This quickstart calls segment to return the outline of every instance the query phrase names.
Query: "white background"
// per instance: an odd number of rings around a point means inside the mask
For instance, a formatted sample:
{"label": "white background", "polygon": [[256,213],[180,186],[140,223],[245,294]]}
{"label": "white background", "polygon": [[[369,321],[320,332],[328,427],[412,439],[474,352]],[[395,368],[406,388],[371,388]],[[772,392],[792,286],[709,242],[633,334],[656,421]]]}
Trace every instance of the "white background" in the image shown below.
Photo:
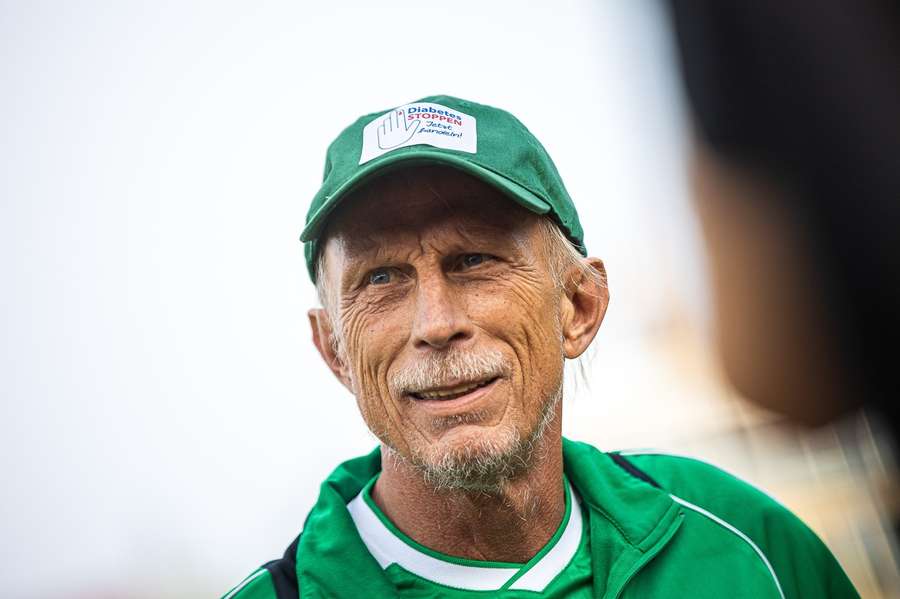
{"label": "white background", "polygon": [[298,239],[309,200],[318,188],[327,143],[357,116],[441,92],[499,106],[516,114],[548,148],[580,210],[590,252],[607,260],[613,302],[588,368],[591,385],[567,400],[566,433],[608,447],[614,443],[653,444],[641,434],[641,399],[679,390],[645,340],[677,303],[701,323],[706,312],[698,244],[686,194],[684,121],[664,13],[650,1],[229,3],[221,2],[20,2],[0,4],[0,265],[2,308],[0,455],[3,471],[0,584],[4,597],[202,595],[222,593],[261,563],[278,556],[297,533],[323,479],[338,462],[374,447],[349,394],[331,378],[310,344],[305,312],[315,302]]}

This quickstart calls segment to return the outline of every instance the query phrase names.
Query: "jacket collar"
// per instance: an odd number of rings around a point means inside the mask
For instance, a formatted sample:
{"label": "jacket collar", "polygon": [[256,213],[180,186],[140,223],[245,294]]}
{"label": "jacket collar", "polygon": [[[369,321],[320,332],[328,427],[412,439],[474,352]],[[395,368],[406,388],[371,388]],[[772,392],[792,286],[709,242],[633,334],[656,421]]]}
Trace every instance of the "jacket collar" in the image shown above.
{"label": "jacket collar", "polygon": [[[633,575],[656,555],[675,533],[681,521],[679,506],[664,492],[624,471],[606,454],[586,444],[563,439],[564,470],[590,511],[590,535],[595,597],[615,597]],[[376,449],[367,455],[344,462],[321,485],[319,499],[308,516],[297,550],[297,575],[302,596],[358,597],[362,588],[369,597],[392,596],[395,590],[378,563],[369,553],[360,539],[346,506],[381,468],[380,450]]]}
{"label": "jacket collar", "polygon": [[564,470],[590,510],[590,536],[595,597],[617,597],[624,585],[667,544],[681,524],[681,509],[666,492],[632,475],[616,464],[610,456],[587,444],[563,439]]}

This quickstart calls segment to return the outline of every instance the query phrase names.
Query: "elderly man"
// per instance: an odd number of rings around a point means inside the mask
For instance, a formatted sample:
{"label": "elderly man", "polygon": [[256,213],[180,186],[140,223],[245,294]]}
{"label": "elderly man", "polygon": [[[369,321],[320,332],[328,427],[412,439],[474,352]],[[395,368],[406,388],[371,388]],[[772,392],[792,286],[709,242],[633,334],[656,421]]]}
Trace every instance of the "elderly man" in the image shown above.
{"label": "elderly man", "polygon": [[783,507],[755,489],[704,463],[671,456],[603,453],[586,444],[563,440],[561,429],[563,366],[586,350],[602,322],[608,300],[603,262],[587,256],[577,212],[545,150],[520,122],[504,111],[447,96],[437,96],[362,117],[341,133],[328,150],[324,183],[313,201],[303,233],[308,267],[324,307],[309,312],[314,342],[328,368],[355,397],[364,421],[382,444],[371,454],[342,463],[322,485],[320,497],[285,556],[256,570],[225,597],[551,597],[857,597],[839,565],[815,535]]}

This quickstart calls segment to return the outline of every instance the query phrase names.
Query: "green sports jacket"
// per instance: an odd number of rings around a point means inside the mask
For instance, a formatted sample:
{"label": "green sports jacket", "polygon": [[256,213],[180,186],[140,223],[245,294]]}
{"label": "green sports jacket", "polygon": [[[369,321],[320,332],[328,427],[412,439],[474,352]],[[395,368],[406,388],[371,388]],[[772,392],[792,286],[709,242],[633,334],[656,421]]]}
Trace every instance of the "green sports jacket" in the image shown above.
{"label": "green sports jacket", "polygon": [[[817,536],[789,511],[761,491],[703,462],[669,455],[604,453],[589,445],[563,439],[564,471],[589,513],[589,533],[593,594],[597,598],[686,598],[821,599],[859,596],[838,563]],[[228,599],[394,597],[398,594],[380,565],[363,544],[346,506],[380,470],[380,451],[376,449],[368,455],[344,462],[322,484],[319,499],[308,516],[303,530],[281,559],[266,563],[224,596]],[[500,591],[485,596],[504,596]]]}

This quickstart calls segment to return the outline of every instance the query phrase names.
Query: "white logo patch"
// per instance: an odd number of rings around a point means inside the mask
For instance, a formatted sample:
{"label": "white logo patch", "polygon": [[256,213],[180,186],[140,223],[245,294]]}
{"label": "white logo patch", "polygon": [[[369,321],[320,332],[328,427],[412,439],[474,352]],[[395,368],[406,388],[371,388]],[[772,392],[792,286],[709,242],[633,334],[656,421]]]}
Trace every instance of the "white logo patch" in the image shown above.
{"label": "white logo patch", "polygon": [[477,152],[476,119],[457,110],[433,103],[414,103],[398,107],[368,123],[363,130],[363,142],[359,165],[367,162],[395,149],[415,145],[424,144],[436,147],[473,153]]}

